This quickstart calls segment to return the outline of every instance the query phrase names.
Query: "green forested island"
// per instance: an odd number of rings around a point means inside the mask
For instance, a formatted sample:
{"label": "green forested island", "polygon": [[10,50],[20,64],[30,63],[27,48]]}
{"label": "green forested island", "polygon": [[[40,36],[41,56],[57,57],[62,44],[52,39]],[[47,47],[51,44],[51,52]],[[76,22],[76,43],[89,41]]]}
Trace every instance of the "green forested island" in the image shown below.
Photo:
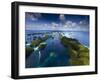
{"label": "green forested island", "polygon": [[63,46],[69,49],[70,60],[69,61],[71,65],[89,65],[89,49],[83,45],[77,40],[76,39],[68,38],[64,36],[60,36],[62,37],[60,38],[61,40],[61,44],[62,42]]}
{"label": "green forested island", "polygon": [[50,36],[46,35],[42,38],[39,38],[35,40],[32,41],[30,45],[25,48],[26,53],[26,57],[28,57],[31,53],[35,51],[34,47],[35,49],[37,46],[37,49],[42,50],[45,48],[46,44],[45,42],[49,37]]}

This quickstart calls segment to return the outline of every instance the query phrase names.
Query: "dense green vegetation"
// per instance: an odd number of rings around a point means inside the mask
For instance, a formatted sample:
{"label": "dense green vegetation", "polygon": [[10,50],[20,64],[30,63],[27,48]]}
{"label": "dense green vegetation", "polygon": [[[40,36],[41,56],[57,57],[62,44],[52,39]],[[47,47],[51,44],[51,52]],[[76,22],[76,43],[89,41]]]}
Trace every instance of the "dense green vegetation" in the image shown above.
{"label": "dense green vegetation", "polygon": [[39,46],[39,50],[43,50],[46,46],[48,44],[40,44]]}
{"label": "dense green vegetation", "polygon": [[69,54],[71,59],[69,61],[71,65],[89,65],[89,49],[81,44],[80,42],[79,44],[79,41],[75,39],[64,37],[66,36],[63,36],[59,39],[61,39],[61,42],[63,46],[69,49]]}
{"label": "dense green vegetation", "polygon": [[36,47],[37,46],[41,43],[45,41],[50,37],[46,34],[43,38],[39,38],[35,40],[33,40],[30,46],[32,47]]}
{"label": "dense green vegetation", "polygon": [[31,46],[26,46],[25,50],[26,54],[26,57],[28,57],[33,51],[34,53],[34,49],[33,48],[38,46],[39,48],[39,50],[43,50],[46,46],[46,44],[40,44],[45,41],[50,37],[46,34],[43,38],[39,38],[37,39],[32,41],[30,45]]}
{"label": "dense green vegetation", "polygon": [[25,48],[26,56],[27,58],[34,50],[31,48],[33,47],[29,47],[29,46]]}

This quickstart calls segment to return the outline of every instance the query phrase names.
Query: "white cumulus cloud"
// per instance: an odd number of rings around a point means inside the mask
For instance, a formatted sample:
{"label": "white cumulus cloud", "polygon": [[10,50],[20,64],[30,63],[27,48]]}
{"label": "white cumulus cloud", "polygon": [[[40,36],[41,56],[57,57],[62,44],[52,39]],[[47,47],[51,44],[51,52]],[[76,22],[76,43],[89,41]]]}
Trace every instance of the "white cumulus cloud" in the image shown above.
{"label": "white cumulus cloud", "polygon": [[68,20],[68,21],[65,22],[64,27],[71,28],[72,27],[76,27],[77,25],[77,23],[73,22]]}
{"label": "white cumulus cloud", "polygon": [[65,21],[66,18],[65,18],[64,14],[61,14],[60,13],[59,18],[61,21]]}
{"label": "white cumulus cloud", "polygon": [[26,17],[33,21],[37,21],[40,17],[42,17],[40,13],[26,13]]}

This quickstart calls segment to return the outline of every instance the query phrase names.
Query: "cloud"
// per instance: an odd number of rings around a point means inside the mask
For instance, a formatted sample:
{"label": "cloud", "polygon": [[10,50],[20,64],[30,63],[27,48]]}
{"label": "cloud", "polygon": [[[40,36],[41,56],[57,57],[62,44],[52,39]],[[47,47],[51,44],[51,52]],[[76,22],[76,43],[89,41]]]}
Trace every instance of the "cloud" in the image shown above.
{"label": "cloud", "polygon": [[85,20],[83,20],[79,22],[79,25],[88,25],[90,23]]}
{"label": "cloud", "polygon": [[62,30],[66,31],[64,30],[69,31],[88,31],[89,29],[85,27],[81,26],[80,27],[77,23],[70,21],[66,21],[66,23],[67,24],[63,25],[59,23],[51,22],[53,23],[39,23],[35,24],[37,23],[33,24],[35,23],[31,24],[26,24],[26,30]]}
{"label": "cloud", "polygon": [[26,13],[26,18],[30,19],[28,20],[36,21],[43,16],[39,13]]}
{"label": "cloud", "polygon": [[59,25],[58,23],[52,22],[51,24],[51,28],[55,30],[57,30]]}
{"label": "cloud", "polygon": [[88,30],[89,28],[89,22],[85,20],[83,20],[79,22],[79,26],[82,28],[84,28]]}
{"label": "cloud", "polygon": [[[89,30],[89,24],[86,21],[79,21],[79,22],[71,21],[71,20],[65,20],[64,14],[63,16],[61,16],[61,18],[64,22],[64,23],[60,21],[58,24],[57,22],[49,22],[50,23],[42,22],[42,23],[28,23],[26,24],[26,30],[64,30],[65,31],[66,30],[66,31],[88,31]],[[38,15],[37,14],[36,15],[35,14],[34,15],[32,14],[31,16],[30,14],[27,15],[30,16],[31,18],[33,18],[34,21],[38,20],[39,18],[41,18],[41,14],[39,14]],[[29,17],[28,17],[29,18]]]}
{"label": "cloud", "polygon": [[77,23],[73,22],[68,20],[68,21],[65,22],[64,27],[71,28],[72,27],[76,27],[77,25]]}
{"label": "cloud", "polygon": [[45,27],[47,27],[49,25],[45,23],[44,26]]}
{"label": "cloud", "polygon": [[66,18],[65,18],[64,14],[61,14],[60,13],[59,18],[61,21],[65,21]]}
{"label": "cloud", "polygon": [[32,23],[27,23],[29,24],[25,24],[26,31],[27,30],[40,30],[43,26],[44,28],[44,25],[39,23],[34,23],[36,24]]}
{"label": "cloud", "polygon": [[53,22],[50,24],[54,27],[58,27],[58,24],[54,22]]}
{"label": "cloud", "polygon": [[76,27],[77,25],[77,23],[75,22],[70,21],[72,20],[68,20],[66,19],[64,14],[60,14],[59,17],[59,18],[61,21],[62,27],[68,28],[68,27],[72,28],[70,27]]}

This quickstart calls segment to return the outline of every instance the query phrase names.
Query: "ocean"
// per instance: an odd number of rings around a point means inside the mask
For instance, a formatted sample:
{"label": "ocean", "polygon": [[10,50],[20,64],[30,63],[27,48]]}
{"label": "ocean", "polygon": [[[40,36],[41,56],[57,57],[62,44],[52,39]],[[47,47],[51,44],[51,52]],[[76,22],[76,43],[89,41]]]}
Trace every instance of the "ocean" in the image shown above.
{"label": "ocean", "polygon": [[26,68],[30,68],[45,67],[57,67],[66,66],[70,66],[69,61],[70,57],[68,53],[68,49],[66,48],[62,45],[60,40],[59,39],[59,33],[69,38],[74,38],[78,40],[79,42],[85,46],[87,46],[89,49],[89,32],[85,31],[51,31],[47,30],[41,31],[43,30],[39,31],[26,30],[25,33],[26,31],[25,35],[25,39],[26,43],[24,44],[29,43],[33,42],[31,41],[39,37],[43,37],[45,35],[43,34],[48,34],[52,36],[54,38],[50,38],[45,41],[46,44],[47,42],[47,45],[44,50],[38,50],[34,52],[31,52],[33,53],[24,60],[26,60],[25,65]]}

